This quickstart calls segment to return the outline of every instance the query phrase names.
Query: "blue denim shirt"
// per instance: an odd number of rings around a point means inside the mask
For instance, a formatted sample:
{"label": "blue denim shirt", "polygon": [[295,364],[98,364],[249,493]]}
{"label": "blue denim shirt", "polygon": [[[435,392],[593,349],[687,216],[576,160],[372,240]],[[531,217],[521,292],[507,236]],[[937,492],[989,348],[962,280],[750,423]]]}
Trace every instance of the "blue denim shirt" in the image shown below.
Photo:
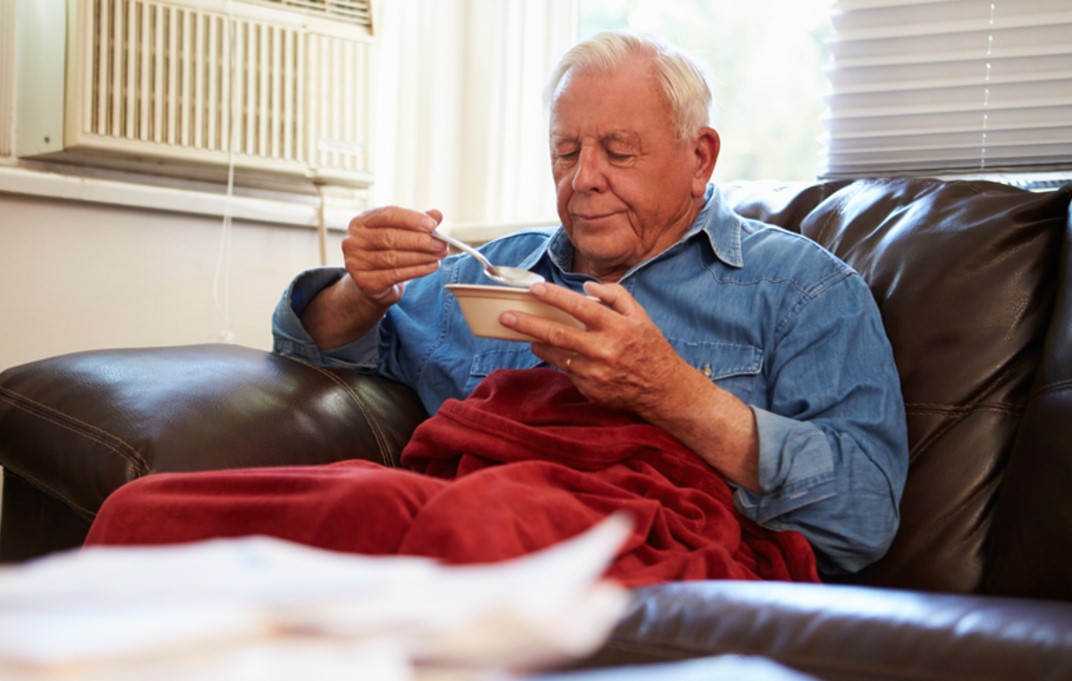
{"label": "blue denim shirt", "polygon": [[[812,543],[824,574],[855,572],[883,555],[899,524],[898,508],[908,464],[904,407],[892,354],[875,301],[862,278],[834,256],[803,236],[738,216],[725,206],[716,187],[710,186],[706,205],[684,237],[668,250],[632,268],[619,282],[635,297],[683,359],[754,409],[758,430],[760,495],[738,487],[733,498],[739,511],[768,528],[800,530]],[[300,316],[313,296],[342,276],[342,269],[314,269],[301,274],[287,290],[273,317],[275,351],[320,364],[365,368],[414,387],[431,414],[448,398],[467,396],[483,378],[496,369],[533,367],[542,364],[525,343],[476,338],[471,334],[453,296],[443,289],[446,283],[487,283],[476,260],[463,255],[448,257],[436,273],[408,283],[403,299],[388,312],[376,331],[348,345],[321,353],[300,324]],[[551,282],[578,291],[589,276],[571,273],[573,248],[561,227],[517,232],[481,247],[492,262],[534,270]]]}

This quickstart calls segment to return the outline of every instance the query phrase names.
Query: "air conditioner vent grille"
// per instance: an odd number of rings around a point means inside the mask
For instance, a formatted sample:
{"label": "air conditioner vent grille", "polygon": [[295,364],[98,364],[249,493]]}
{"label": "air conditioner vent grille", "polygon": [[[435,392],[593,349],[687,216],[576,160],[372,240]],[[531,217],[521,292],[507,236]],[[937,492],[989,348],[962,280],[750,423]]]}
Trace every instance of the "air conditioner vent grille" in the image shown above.
{"label": "air conditioner vent grille", "polygon": [[365,27],[371,28],[371,15],[370,0],[246,0],[268,5],[273,5],[296,9],[309,14],[319,15]]}

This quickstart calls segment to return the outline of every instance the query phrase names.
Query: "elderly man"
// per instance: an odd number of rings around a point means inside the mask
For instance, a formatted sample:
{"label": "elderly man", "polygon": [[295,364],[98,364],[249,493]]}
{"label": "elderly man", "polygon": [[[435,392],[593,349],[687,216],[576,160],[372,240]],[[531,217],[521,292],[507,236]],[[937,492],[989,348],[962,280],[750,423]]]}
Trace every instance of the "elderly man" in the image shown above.
{"label": "elderly man", "polygon": [[491,369],[552,365],[562,369],[589,400],[628,409],[673,435],[733,483],[738,511],[770,528],[800,530],[817,550],[820,568],[829,573],[857,571],[883,554],[895,533],[907,462],[903,406],[891,352],[868,286],[844,264],[804,238],[743,219],[728,210],[709,181],[719,153],[720,137],[707,123],[711,95],[700,69],[686,56],[650,38],[612,32],[579,44],[562,59],[545,92],[550,114],[550,150],[561,228],[512,234],[483,247],[492,262],[531,269],[551,282],[532,287],[533,295],[583,321],[586,331],[519,313],[504,313],[500,323],[538,339],[529,346],[471,337],[443,289],[444,283],[480,281],[476,263],[467,258],[447,258],[446,246],[429,235],[443,216],[394,207],[372,209],[353,219],[344,246],[346,272],[313,271],[297,279],[276,313],[276,350],[325,363],[345,362],[368,367],[414,387],[432,413],[446,398],[465,396]]}
{"label": "elderly man", "polygon": [[[468,256],[449,257],[445,246],[430,235],[443,216],[398,207],[374,208],[353,219],[344,243],[345,269],[314,269],[296,278],[274,315],[275,351],[322,364],[361,367],[412,386],[433,415],[450,399],[463,399],[496,370],[545,368],[524,376],[559,381],[563,371],[585,403],[623,413],[657,431],[658,449],[671,452],[654,467],[697,466],[674,472],[661,504],[694,481],[713,498],[723,494],[703,480],[718,478],[729,513],[776,534],[791,529],[807,538],[821,571],[830,574],[855,572],[884,554],[896,530],[907,461],[903,405],[890,347],[868,287],[848,266],[803,237],[739,217],[727,208],[710,180],[719,153],[720,137],[707,123],[711,95],[700,69],[686,56],[652,38],[610,32],[581,43],[564,56],[545,91],[550,115],[550,150],[561,228],[517,232],[482,247],[492,262],[535,271],[548,282],[531,286],[532,295],[583,322],[584,330],[518,312],[505,312],[500,323],[538,340],[530,344],[473,337],[444,284],[482,281],[480,265]],[[386,469],[331,497],[339,504],[366,503],[365,510],[337,511],[337,515],[365,517],[360,532],[374,534],[386,516],[409,515],[440,489],[409,492],[426,484]],[[546,496],[559,524],[573,499],[592,496],[584,481],[558,469],[540,474],[574,496]],[[717,576],[763,576],[761,547],[739,561],[745,572],[714,570]],[[634,562],[658,563],[665,544],[647,527],[651,551]],[[434,540],[431,552],[444,557],[470,537],[456,534],[451,541]],[[235,476],[226,477],[228,517],[238,517]],[[658,573],[658,578],[704,577],[705,570],[671,568]],[[684,525],[697,513],[688,492],[681,492]],[[716,523],[685,543],[701,551]],[[394,525],[372,547],[398,546]],[[419,437],[425,444],[455,437],[450,429]],[[727,540],[730,554],[749,532],[748,525]],[[647,486],[628,479],[629,495],[645,497]],[[389,475],[407,492],[387,492]],[[325,514],[318,498],[302,508]],[[486,489],[462,494],[461,507]],[[792,570],[774,577],[797,578],[808,571]],[[210,497],[196,484],[188,498]],[[262,490],[288,487],[275,478]],[[502,508],[501,492],[485,497]],[[562,456],[536,447],[534,456]],[[105,530],[89,538],[109,541]]]}

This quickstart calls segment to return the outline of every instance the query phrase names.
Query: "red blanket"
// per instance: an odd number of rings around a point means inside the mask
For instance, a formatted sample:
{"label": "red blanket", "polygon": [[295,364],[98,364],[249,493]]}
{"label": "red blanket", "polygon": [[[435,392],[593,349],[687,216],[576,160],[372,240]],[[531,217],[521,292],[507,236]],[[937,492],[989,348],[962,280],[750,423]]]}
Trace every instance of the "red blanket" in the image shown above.
{"label": "red blanket", "polygon": [[607,573],[630,587],[674,580],[719,578],[818,581],[812,550],[800,533],[769,531],[735,513],[729,487],[720,476],[668,434],[629,413],[589,403],[560,371],[541,369],[495,372],[466,401],[450,401],[418,428],[403,454],[404,469],[391,469],[360,460],[329,465],[150,475],[122,487],[106,500],[87,538],[87,544],[160,544],[224,536],[265,534],[329,549],[370,554],[430,555],[450,563],[488,562],[515,557],[578,534],[616,510],[628,510],[636,522],[633,535]]}

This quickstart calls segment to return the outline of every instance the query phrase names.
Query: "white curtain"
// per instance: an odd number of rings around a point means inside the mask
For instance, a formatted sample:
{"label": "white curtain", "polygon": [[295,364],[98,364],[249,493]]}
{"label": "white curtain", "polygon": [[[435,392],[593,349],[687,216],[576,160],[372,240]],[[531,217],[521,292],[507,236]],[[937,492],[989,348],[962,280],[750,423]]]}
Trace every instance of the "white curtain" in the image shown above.
{"label": "white curtain", "polygon": [[0,0],[0,159],[10,156],[13,151],[14,114],[15,102],[15,67],[16,63],[15,38],[15,0]]}
{"label": "white curtain", "polygon": [[548,224],[556,221],[547,142],[547,126],[541,99],[543,85],[554,63],[574,42],[576,12],[573,0],[385,0],[379,3],[380,69],[374,105],[375,180],[373,202],[443,210],[446,223],[465,238],[480,240],[530,224]]}
{"label": "white curtain", "polygon": [[1072,171],[1072,0],[838,0],[834,5],[827,129],[827,177],[856,177],[865,175],[987,173]]}

